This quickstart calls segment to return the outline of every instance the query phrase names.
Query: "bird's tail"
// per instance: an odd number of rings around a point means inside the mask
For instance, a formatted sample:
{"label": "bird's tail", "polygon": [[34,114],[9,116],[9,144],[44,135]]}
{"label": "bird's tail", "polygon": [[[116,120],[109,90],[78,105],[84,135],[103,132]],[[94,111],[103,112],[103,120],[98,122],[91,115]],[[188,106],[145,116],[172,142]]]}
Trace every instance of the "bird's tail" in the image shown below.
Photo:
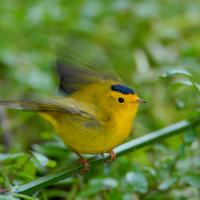
{"label": "bird's tail", "polygon": [[0,106],[3,106],[9,108],[27,111],[40,112],[56,112],[72,114],[79,115],[87,118],[94,119],[95,119],[95,116],[81,109],[77,108],[77,104],[70,101],[65,97],[61,97],[59,98],[55,98],[47,99],[43,98],[31,100],[27,100],[11,101],[6,101],[0,100]]}
{"label": "bird's tail", "polygon": [[34,111],[38,111],[38,106],[36,102],[30,101],[13,101],[7,100],[9,101],[5,100],[6,101],[2,100],[0,102],[0,106],[3,106],[9,108],[20,110]]}

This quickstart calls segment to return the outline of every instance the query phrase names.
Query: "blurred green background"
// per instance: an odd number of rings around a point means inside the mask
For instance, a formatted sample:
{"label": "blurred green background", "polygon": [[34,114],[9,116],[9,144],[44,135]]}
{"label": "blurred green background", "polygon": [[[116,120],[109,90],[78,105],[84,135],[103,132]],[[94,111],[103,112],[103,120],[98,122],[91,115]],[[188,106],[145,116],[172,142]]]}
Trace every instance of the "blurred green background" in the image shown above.
{"label": "blurred green background", "polygon": [[[13,0],[9,1],[1,0],[0,5],[0,99],[14,99],[25,96],[32,92],[41,95],[57,95],[57,79],[54,68],[56,51],[55,47],[57,43],[68,41],[69,35],[75,35],[82,39],[86,38],[96,43],[105,51],[111,64],[125,81],[135,89],[149,103],[141,107],[134,126],[134,132],[129,139],[135,138],[179,121],[197,117],[200,109],[200,65],[200,1],[174,0],[78,0],[71,1],[61,0],[56,1],[50,0],[37,1],[29,0]],[[200,146],[198,129],[192,129],[178,136],[166,140],[139,151],[123,156],[111,165],[101,166],[92,170],[85,177],[75,176],[50,187],[30,198],[43,200],[86,199],[163,200],[199,200],[200,194]],[[56,136],[51,126],[36,114],[10,110],[0,108],[0,188],[8,188],[28,182],[65,166],[70,166],[76,158],[62,143]],[[21,199],[15,194],[0,195],[0,199]]]}

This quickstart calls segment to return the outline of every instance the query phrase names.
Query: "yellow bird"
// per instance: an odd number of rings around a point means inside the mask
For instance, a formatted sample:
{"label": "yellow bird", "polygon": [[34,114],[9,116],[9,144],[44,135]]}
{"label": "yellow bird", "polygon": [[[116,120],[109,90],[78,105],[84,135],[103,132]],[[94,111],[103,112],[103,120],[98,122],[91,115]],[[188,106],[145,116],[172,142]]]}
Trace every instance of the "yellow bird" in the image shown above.
{"label": "yellow bird", "polygon": [[19,109],[37,112],[52,124],[58,134],[67,146],[75,152],[80,157],[79,162],[85,166],[81,172],[82,173],[89,171],[89,162],[80,155],[83,154],[98,154],[109,153],[112,161],[116,158],[116,156],[113,149],[124,141],[129,135],[132,128],[132,124],[137,112],[139,104],[144,103],[143,99],[140,99],[134,90],[124,85],[122,81],[113,73],[109,72],[93,59],[87,56],[87,58],[79,57],[78,53],[74,51],[73,53],[66,53],[63,57],[58,59],[56,66],[60,82],[60,89],[67,95],[57,97],[41,98],[29,100],[11,101],[0,101],[0,105],[10,107],[15,109]]}

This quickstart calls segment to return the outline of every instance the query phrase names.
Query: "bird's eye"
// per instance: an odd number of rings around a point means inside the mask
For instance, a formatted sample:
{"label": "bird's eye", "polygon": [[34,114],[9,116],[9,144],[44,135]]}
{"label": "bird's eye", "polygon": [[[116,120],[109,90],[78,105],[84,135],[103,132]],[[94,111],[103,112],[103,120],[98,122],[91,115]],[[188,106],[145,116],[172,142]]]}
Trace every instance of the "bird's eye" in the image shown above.
{"label": "bird's eye", "polygon": [[122,97],[118,98],[118,102],[121,103],[123,103],[125,101],[124,98],[120,98]]}

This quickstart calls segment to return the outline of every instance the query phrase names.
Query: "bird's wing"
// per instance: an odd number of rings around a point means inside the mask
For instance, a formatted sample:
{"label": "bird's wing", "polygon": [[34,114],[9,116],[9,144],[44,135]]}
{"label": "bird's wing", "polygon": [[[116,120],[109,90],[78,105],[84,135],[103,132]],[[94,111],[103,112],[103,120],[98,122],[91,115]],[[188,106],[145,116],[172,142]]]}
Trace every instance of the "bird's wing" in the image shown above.
{"label": "bird's wing", "polygon": [[60,81],[60,88],[64,93],[69,94],[76,92],[79,88],[92,83],[97,82],[105,80],[111,80],[121,82],[120,78],[116,75],[110,64],[108,64],[108,59],[106,59],[106,56],[102,50],[95,45],[89,42],[85,41],[75,40],[71,40],[70,43],[65,45],[65,47],[60,47],[60,51],[58,53],[58,57],[56,65],[57,70]]}
{"label": "bird's wing", "polygon": [[78,115],[89,119],[96,120],[95,114],[94,113],[91,109],[84,105],[82,105],[74,100],[70,98],[66,97],[58,97],[54,98],[43,98],[32,100],[9,101],[0,101],[0,106],[5,106],[10,108],[28,111],[41,112],[55,112],[66,113],[76,115]]}

